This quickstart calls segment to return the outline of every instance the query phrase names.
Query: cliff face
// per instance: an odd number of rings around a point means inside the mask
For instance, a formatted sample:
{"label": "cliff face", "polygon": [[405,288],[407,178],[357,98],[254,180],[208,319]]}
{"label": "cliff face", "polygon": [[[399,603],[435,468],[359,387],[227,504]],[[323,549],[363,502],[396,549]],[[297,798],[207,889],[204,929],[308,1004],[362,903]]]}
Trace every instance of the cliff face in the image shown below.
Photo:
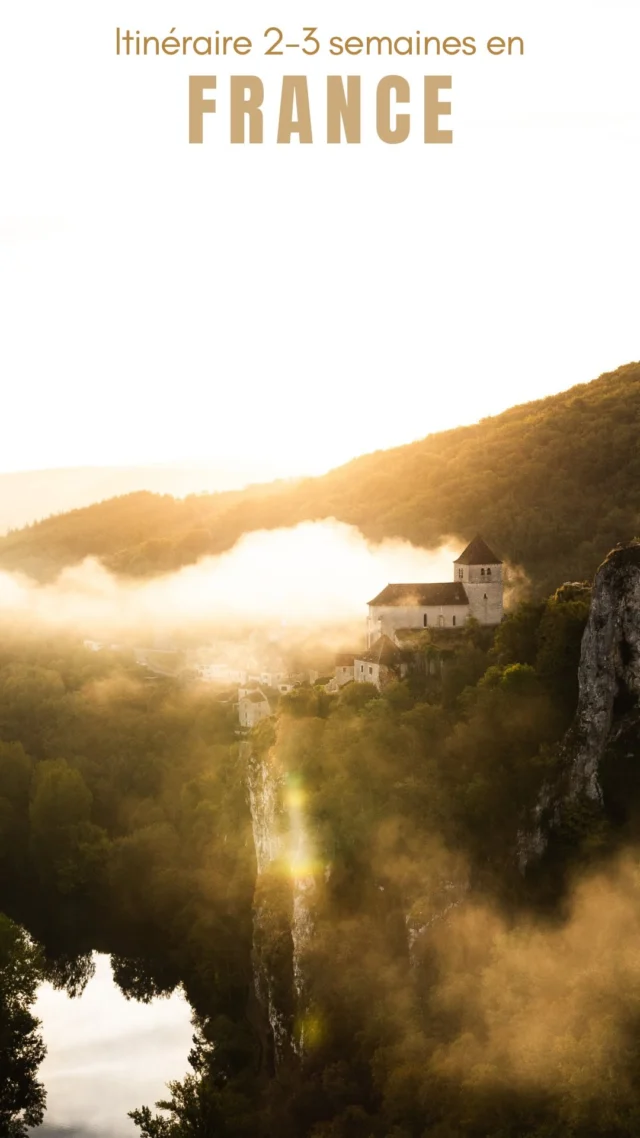
{"label": "cliff face", "polygon": [[520,835],[518,858],[521,871],[545,851],[551,833],[561,825],[569,807],[579,801],[598,807],[603,804],[603,761],[617,746],[638,750],[637,718],[640,695],[640,542],[636,541],[612,551],[598,570],[594,583],[590,613],[582,644],[579,672],[579,700],[575,719],[561,746],[557,778],[542,791],[531,824]]}
{"label": "cliff face", "polygon": [[622,730],[627,719],[634,714],[640,694],[640,542],[613,551],[602,565],[596,577],[589,619],[583,640],[579,676],[580,697],[576,719],[571,735],[567,742],[568,750],[569,798],[583,794],[594,800],[601,800],[602,794],[599,767],[608,743]]}
{"label": "cliff face", "polygon": [[279,870],[285,859],[285,822],[282,801],[283,775],[270,753],[260,756],[254,755],[250,742],[241,743],[247,774],[247,787],[251,816],[257,872],[253,904],[253,970],[255,994],[268,1024],[266,1045],[267,1065],[272,1070],[290,1055],[293,1030],[293,1008],[291,998],[291,970],[290,899],[286,881]]}
{"label": "cliff face", "polygon": [[274,1070],[295,1055],[300,1056],[304,1050],[306,991],[304,956],[313,935],[316,883],[309,861],[308,841],[301,793],[280,763],[277,742],[265,753],[255,754],[249,741],[242,744],[247,774],[247,788],[252,821],[257,873],[253,909],[253,961],[255,994],[268,1022],[270,1065]]}

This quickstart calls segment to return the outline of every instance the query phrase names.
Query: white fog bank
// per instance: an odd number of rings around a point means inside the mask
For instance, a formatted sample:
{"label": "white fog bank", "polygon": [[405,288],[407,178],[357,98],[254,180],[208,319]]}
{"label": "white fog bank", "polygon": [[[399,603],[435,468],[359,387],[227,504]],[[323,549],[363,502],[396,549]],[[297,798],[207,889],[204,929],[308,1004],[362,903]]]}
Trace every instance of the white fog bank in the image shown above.
{"label": "white fog bank", "polygon": [[228,551],[167,575],[142,581],[116,577],[92,558],[63,571],[53,584],[39,585],[21,574],[0,572],[0,616],[38,620],[52,627],[113,635],[132,630],[141,624],[165,627],[197,628],[202,620],[237,625],[246,620],[256,625],[277,622],[316,628],[365,619],[367,602],[389,582],[452,581],[452,562],[466,543],[450,542],[433,552],[399,539],[370,543],[357,528],[331,519],[270,531],[247,533]]}

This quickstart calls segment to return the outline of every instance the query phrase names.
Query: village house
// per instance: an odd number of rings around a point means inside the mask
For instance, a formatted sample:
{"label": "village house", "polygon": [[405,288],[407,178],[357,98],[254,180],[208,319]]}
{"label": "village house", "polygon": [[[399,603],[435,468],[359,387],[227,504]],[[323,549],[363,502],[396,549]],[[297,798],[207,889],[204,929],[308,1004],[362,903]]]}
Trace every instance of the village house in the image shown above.
{"label": "village house", "polygon": [[287,684],[288,680],[288,673],[283,666],[276,670],[266,670],[261,672],[257,678],[259,683],[268,687],[274,688],[278,688],[283,684]]}
{"label": "village house", "polygon": [[430,628],[460,628],[471,616],[483,625],[498,625],[503,618],[503,587],[502,562],[488,546],[482,537],[477,535],[453,563],[453,581],[441,583],[389,584],[370,603],[367,624],[367,643],[370,648],[383,636],[393,639],[398,630]]}
{"label": "village house", "polygon": [[271,716],[272,712],[268,699],[260,689],[240,689],[239,694],[238,708],[240,727],[247,729],[252,729],[263,719]]}
{"label": "village house", "polygon": [[246,684],[247,678],[247,673],[245,670],[233,668],[226,664],[205,664],[196,666],[194,670],[197,677],[201,682],[223,685],[226,684]]}
{"label": "village house", "polygon": [[402,654],[396,645],[386,635],[382,635],[365,653],[355,656],[353,661],[354,679],[356,683],[369,683],[381,690],[391,681],[403,678],[406,673],[407,667],[403,660]]}
{"label": "village house", "polygon": [[348,683],[354,680],[354,653],[339,653],[335,659],[335,668],[334,677],[336,690]]}

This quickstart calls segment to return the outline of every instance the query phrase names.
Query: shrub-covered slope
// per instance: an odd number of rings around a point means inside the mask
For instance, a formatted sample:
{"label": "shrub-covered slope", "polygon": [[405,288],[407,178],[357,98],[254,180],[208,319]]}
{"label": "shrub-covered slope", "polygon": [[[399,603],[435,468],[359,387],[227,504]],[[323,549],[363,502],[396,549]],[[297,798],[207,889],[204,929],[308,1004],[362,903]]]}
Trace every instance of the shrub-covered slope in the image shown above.
{"label": "shrub-covered slope", "polygon": [[397,536],[431,548],[448,536],[464,540],[480,529],[504,558],[522,565],[539,589],[550,589],[560,579],[590,577],[611,546],[634,535],[640,528],[640,363],[633,363],[561,394],[520,406],[471,426],[435,434],[413,444],[364,456],[321,477],[254,487],[238,492],[191,496],[183,500],[139,492],[45,520],[0,539],[0,567],[21,569],[42,578],[88,555],[98,556],[118,572],[141,575],[165,571],[230,547],[243,532],[330,517],[358,526],[371,539]]}

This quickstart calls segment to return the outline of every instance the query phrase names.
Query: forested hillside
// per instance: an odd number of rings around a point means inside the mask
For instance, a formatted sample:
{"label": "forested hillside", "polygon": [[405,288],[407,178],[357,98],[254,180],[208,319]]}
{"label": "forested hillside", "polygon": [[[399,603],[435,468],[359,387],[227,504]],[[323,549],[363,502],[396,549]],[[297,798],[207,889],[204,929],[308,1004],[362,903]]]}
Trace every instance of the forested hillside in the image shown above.
{"label": "forested hillside", "polygon": [[[520,604],[494,632],[471,623],[442,645],[425,642],[406,679],[379,692],[368,684],[349,684],[333,697],[320,685],[305,685],[281,698],[276,714],[239,741],[233,705],[168,677],[152,680],[124,654],[90,653],[69,638],[3,636],[0,655],[0,1133],[23,1138],[42,1116],[45,1094],[37,1074],[44,1050],[31,1008],[38,978],[78,993],[91,974],[91,950],[111,953],[116,982],[126,995],[143,1000],[182,983],[197,1016],[190,1074],[167,1090],[165,1115],[131,1102],[140,1138],[632,1138],[640,1122],[636,1071],[640,1046],[639,903],[640,784],[627,773],[637,762],[637,740],[611,761],[601,810],[573,802],[538,873],[518,874],[514,855],[520,827],[559,765],[559,745],[577,702],[576,675],[590,589],[565,585],[544,602]],[[425,664],[435,650],[443,666],[436,675]],[[266,837],[273,856],[265,865],[259,842]],[[307,860],[300,861],[300,832],[305,834]],[[292,840],[277,844],[278,825]],[[626,868],[616,860],[626,846]]]}
{"label": "forested hillside", "polygon": [[[168,678],[152,680],[125,655],[87,652],[71,639],[4,635],[0,652],[0,1012],[13,1031],[0,1037],[0,1132],[23,1138],[42,1112],[44,1095],[37,1076],[43,1048],[30,1008],[38,975],[77,992],[90,976],[92,949],[111,953],[117,983],[126,994],[143,1000],[182,983],[199,1019],[192,1075],[170,1089],[171,1120],[154,1120],[147,1109],[136,1113],[142,1138],[406,1138],[457,1136],[516,1138],[527,1119],[540,1138],[575,1132],[548,1128],[552,1118],[579,1119],[577,1135],[633,1133],[611,1129],[607,1086],[594,1129],[591,1090],[574,1101],[570,1080],[581,1055],[559,1026],[552,1042],[568,1049],[566,1086],[503,1093],[496,1077],[501,1057],[472,1062],[470,1077],[442,1066],[440,1052],[482,1032],[468,1008],[438,1006],[445,981],[479,983],[484,963],[447,966],[436,983],[434,960],[416,958],[411,968],[405,929],[428,922],[453,880],[468,881],[475,898],[504,904],[514,919],[527,901],[511,856],[521,811],[536,798],[541,781],[553,766],[553,745],[571,718],[576,696],[576,669],[589,591],[562,589],[545,603],[522,605],[493,634],[472,624],[453,639],[441,679],[420,669],[382,695],[368,685],[349,685],[336,697],[307,684],[281,700],[276,718],[262,722],[249,743],[256,762],[278,762],[314,848],[316,930],[303,965],[308,991],[307,1058],[301,1066],[289,1048],[275,1074],[266,1009],[255,1003],[256,952],[269,973],[273,998],[285,1008],[292,989],[291,866],[285,856],[256,877],[255,813],[247,792],[247,743],[238,745],[234,705]],[[487,948],[503,954],[509,947],[498,928],[486,937]],[[500,1031],[513,1022],[510,1004],[496,1012]],[[525,1013],[530,993],[513,985],[513,996]],[[618,835],[602,832],[597,853],[607,852]],[[622,1096],[616,1117],[625,1118],[636,1096]],[[592,833],[589,850],[573,843],[579,864],[594,854]],[[417,999],[412,986],[424,980],[424,998]]]}
{"label": "forested hillside", "polygon": [[640,531],[640,363],[634,363],[556,396],[517,407],[472,426],[432,435],[419,442],[358,458],[322,477],[265,485],[237,492],[192,496],[183,500],[147,493],[132,494],[46,520],[0,539],[0,568],[20,568],[41,579],[91,554],[119,572],[138,576],[167,571],[210,553],[225,551],[245,532],[329,517],[357,526],[371,539],[399,536],[426,547],[436,547],[447,536],[464,540],[480,529],[504,558],[523,566],[539,590],[548,591],[560,580],[590,578],[610,547]]}

